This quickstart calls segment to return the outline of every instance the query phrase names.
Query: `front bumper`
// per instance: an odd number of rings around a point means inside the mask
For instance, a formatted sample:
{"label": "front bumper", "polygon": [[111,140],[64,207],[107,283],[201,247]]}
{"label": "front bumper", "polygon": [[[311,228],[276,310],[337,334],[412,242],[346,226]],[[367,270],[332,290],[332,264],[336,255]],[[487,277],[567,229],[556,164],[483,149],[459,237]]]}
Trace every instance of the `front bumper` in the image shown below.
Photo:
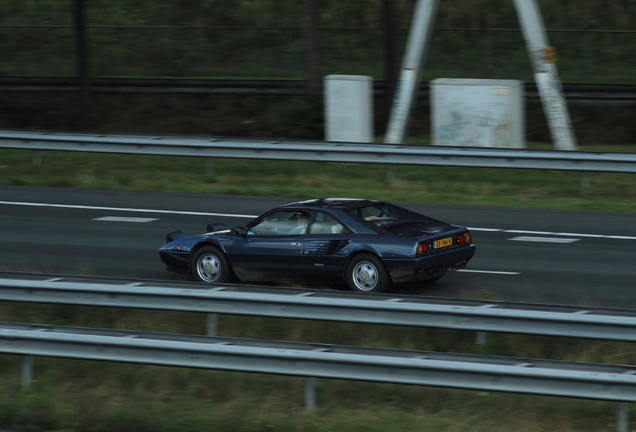
{"label": "front bumper", "polygon": [[162,262],[167,265],[167,270],[175,272],[184,273],[189,273],[189,263],[190,253],[188,252],[181,251],[159,250],[159,254]]}
{"label": "front bumper", "polygon": [[444,274],[465,267],[467,263],[474,255],[476,249],[475,245],[464,246],[434,253],[417,258],[403,259],[382,259],[393,283],[424,280],[443,275]]}

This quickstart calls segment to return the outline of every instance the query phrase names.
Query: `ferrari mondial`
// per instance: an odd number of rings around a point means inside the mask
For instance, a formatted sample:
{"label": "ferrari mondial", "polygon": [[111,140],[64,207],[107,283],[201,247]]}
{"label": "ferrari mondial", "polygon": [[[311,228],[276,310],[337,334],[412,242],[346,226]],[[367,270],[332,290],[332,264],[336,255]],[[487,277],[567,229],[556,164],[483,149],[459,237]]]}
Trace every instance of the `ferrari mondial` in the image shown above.
{"label": "ferrari mondial", "polygon": [[168,270],[192,274],[199,282],[220,283],[239,281],[270,281],[302,278],[317,281],[345,282],[352,291],[384,293],[392,284],[409,281],[434,282],[449,272],[464,268],[476,252],[468,229],[425,216],[391,203],[361,199],[323,198],[292,203],[275,208],[246,224],[229,229],[223,224],[209,224],[206,233],[188,236],[180,230],[167,234],[167,243],[158,251]]}

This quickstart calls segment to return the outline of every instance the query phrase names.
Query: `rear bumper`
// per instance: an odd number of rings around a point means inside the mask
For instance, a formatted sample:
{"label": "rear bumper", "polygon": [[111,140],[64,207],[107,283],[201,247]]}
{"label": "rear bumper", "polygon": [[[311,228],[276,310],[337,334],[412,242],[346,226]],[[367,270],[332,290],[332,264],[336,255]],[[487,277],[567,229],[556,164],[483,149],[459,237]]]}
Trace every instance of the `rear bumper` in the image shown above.
{"label": "rear bumper", "polygon": [[464,247],[452,249],[447,251],[439,252],[418,258],[406,259],[382,259],[393,283],[423,280],[429,279],[465,267],[468,262],[474,255],[476,249],[475,245],[470,245]]}

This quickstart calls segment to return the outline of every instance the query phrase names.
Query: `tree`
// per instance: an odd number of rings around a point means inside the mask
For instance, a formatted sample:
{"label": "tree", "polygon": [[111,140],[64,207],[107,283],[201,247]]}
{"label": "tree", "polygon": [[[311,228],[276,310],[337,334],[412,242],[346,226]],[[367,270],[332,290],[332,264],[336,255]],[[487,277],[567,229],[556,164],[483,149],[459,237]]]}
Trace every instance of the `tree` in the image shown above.
{"label": "tree", "polygon": [[89,50],[88,45],[88,34],[86,22],[86,15],[85,11],[86,5],[86,0],[75,0],[73,4],[75,23],[77,47],[78,70],[79,80],[79,85],[82,99],[84,103],[88,103],[89,99],[90,89]]}
{"label": "tree", "polygon": [[385,35],[385,80],[386,84],[385,105],[388,113],[390,109],[394,95],[397,83],[399,70],[399,64],[397,47],[398,39],[397,33],[398,31],[396,20],[396,4],[395,0],[383,0],[383,23]]}
{"label": "tree", "polygon": [[318,27],[319,23],[319,0],[304,0],[303,21],[303,36],[305,48],[305,72],[307,79],[307,85],[310,93],[316,93],[320,90],[321,86],[320,48],[319,47],[319,31]]}

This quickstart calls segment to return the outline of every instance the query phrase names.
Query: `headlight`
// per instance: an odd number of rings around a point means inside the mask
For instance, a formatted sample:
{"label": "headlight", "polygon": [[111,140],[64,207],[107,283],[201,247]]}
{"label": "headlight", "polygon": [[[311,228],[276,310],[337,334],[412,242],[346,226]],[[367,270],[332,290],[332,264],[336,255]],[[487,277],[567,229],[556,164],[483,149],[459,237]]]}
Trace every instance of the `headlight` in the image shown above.
{"label": "headlight", "polygon": [[162,247],[161,250],[166,251],[181,251],[188,252],[192,249],[190,247],[186,246],[174,246],[172,247]]}

